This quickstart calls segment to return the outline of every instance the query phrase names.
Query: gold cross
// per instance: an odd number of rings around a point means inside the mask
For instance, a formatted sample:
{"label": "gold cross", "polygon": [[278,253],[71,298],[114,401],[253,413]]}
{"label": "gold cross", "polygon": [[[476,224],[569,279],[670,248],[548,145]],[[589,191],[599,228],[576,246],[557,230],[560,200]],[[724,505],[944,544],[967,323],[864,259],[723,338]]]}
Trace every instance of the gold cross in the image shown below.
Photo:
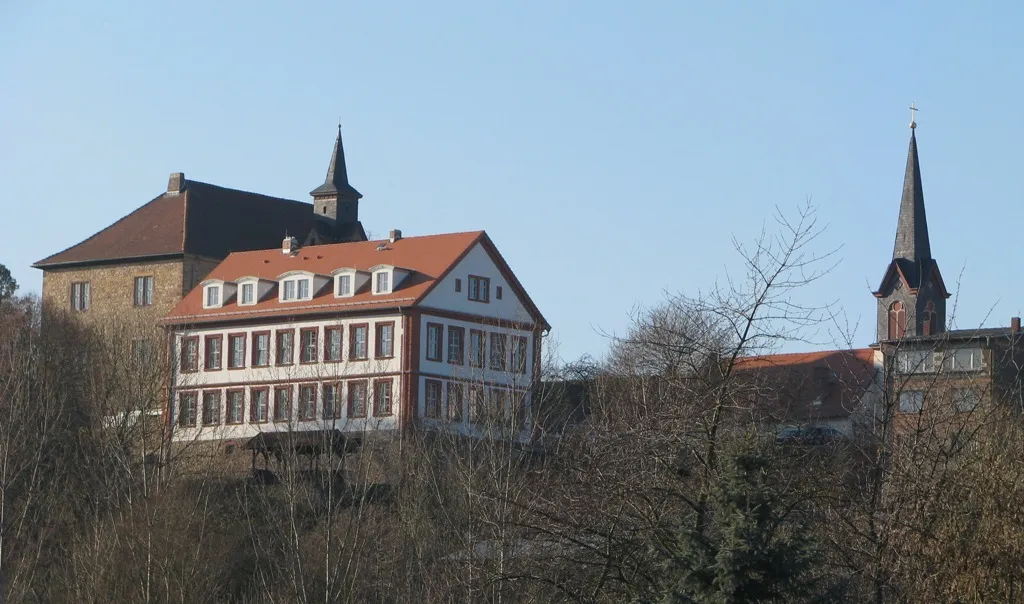
{"label": "gold cross", "polygon": [[916,128],[916,123],[915,119],[917,110],[915,103],[912,102],[910,108],[911,112],[911,121],[910,126],[912,129]]}

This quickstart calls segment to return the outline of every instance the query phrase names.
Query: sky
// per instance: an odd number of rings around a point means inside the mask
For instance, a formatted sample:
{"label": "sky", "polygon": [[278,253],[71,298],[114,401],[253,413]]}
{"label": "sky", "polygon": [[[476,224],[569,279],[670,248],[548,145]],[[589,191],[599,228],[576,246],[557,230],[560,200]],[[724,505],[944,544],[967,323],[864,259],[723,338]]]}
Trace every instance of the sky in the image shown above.
{"label": "sky", "polygon": [[[1021,113],[1024,4],[1011,2],[636,2],[532,0],[513,2],[178,2],[0,0],[0,252],[0,262],[10,268],[25,294],[41,289],[41,273],[29,265],[95,233],[164,191],[171,171],[214,184],[306,201],[310,190],[323,182],[338,121],[342,124],[351,183],[363,193],[360,220],[378,238],[395,227],[410,235],[485,229],[553,327],[551,338],[564,360],[604,354],[611,334],[624,334],[635,308],[655,306],[668,295],[698,295],[743,267],[732,240],[751,243],[778,207],[789,216],[809,199],[825,232],[814,244],[822,252],[838,247],[839,263],[826,277],[793,294],[806,305],[834,302],[858,347],[874,343],[875,290],[891,257],[909,137],[910,102],[919,106],[917,131],[932,248],[952,292],[958,327],[1009,325],[1010,316],[1024,314],[1024,285],[1012,275],[1024,244],[1015,233],[1022,220],[1024,118]],[[834,330],[827,325],[788,351],[834,345]]]}

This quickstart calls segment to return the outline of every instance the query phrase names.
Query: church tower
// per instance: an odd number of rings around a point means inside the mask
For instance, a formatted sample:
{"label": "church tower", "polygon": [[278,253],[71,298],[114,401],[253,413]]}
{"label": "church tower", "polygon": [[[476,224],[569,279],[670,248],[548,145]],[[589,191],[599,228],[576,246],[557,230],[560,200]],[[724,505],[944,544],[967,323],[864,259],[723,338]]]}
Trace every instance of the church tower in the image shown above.
{"label": "church tower", "polygon": [[936,262],[931,255],[916,137],[916,124],[912,116],[910,141],[893,255],[880,286],[874,294],[878,300],[877,319],[877,338],[879,342],[897,340],[902,338],[937,335],[946,331],[946,300],[950,296],[945,287]]}
{"label": "church tower", "polygon": [[324,183],[310,192],[313,201],[316,223],[307,244],[355,241],[366,241],[366,236],[358,217],[358,204],[362,195],[349,184],[340,126]]}

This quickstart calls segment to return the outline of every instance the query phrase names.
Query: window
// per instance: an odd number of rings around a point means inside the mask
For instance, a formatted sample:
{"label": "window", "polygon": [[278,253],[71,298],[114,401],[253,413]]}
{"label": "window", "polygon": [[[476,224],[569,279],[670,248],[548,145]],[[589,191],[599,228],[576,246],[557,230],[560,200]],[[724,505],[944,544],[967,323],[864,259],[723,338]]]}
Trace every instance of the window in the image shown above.
{"label": "window", "polygon": [[352,418],[362,418],[366,417],[367,395],[367,382],[364,380],[349,382],[348,389],[348,416]]}
{"label": "window", "polygon": [[469,384],[469,419],[471,423],[477,423],[481,421],[484,410],[484,390],[482,385],[476,384]]}
{"label": "window", "polygon": [[297,281],[298,287],[298,299],[305,299],[310,298],[310,279],[301,279]]}
{"label": "window", "polygon": [[489,421],[496,425],[502,422],[506,416],[506,410],[508,399],[508,391],[500,388],[491,388],[489,391],[489,397],[487,413]]}
{"label": "window", "polygon": [[512,371],[521,374],[525,374],[527,365],[527,338],[522,336],[513,336],[512,340],[511,363]]}
{"label": "window", "polygon": [[89,309],[90,305],[90,282],[76,282],[71,284],[71,306],[72,310],[85,311]]}
{"label": "window", "polygon": [[278,422],[288,421],[291,417],[292,395],[292,390],[291,386],[275,387],[274,396],[273,421]]}
{"label": "window", "polygon": [[507,335],[499,333],[490,333],[490,365],[491,369],[504,371],[506,368],[506,359]]}
{"label": "window", "polygon": [[341,388],[340,384],[323,384],[323,419],[334,419],[341,417]]}
{"label": "window", "polygon": [[461,292],[462,290],[462,281],[460,278],[456,278],[455,281],[455,291],[457,292]]}
{"label": "window", "polygon": [[442,385],[440,381],[429,379],[425,381],[425,403],[424,414],[426,418],[437,419],[441,417],[441,409]]}
{"label": "window", "polygon": [[136,277],[134,281],[135,285],[134,290],[134,306],[150,306],[153,302],[153,290],[154,278],[151,276],[146,276],[142,277]]}
{"label": "window", "polygon": [[253,334],[253,348],[252,365],[256,367],[266,366],[270,364],[270,332],[258,332]]}
{"label": "window", "polygon": [[888,335],[890,340],[902,339],[906,334],[906,312],[904,306],[901,302],[897,301],[890,306],[889,315]]}
{"label": "window", "polygon": [[299,386],[298,414],[300,420],[307,421],[316,419],[316,386],[311,384]]}
{"label": "window", "polygon": [[251,283],[246,283],[241,286],[241,304],[246,305],[255,303],[255,284]]}
{"label": "window", "polygon": [[227,423],[232,424],[238,424],[242,423],[244,414],[244,390],[227,390]]}
{"label": "window", "polygon": [[220,305],[220,286],[208,286],[206,289],[206,307],[216,307]]}
{"label": "window", "polygon": [[339,275],[337,278],[337,282],[336,295],[340,297],[343,296],[348,296],[352,295],[352,275]]}
{"label": "window", "polygon": [[899,406],[900,412],[909,413],[922,411],[924,398],[924,391],[904,391],[899,393]]}
{"label": "window", "polygon": [[937,328],[937,317],[934,303],[930,301],[925,306],[922,318],[922,334],[927,336],[938,333]]}
{"label": "window", "polygon": [[182,372],[193,372],[198,370],[199,350],[199,340],[198,336],[182,338],[181,344],[180,363],[180,368]]}
{"label": "window", "polygon": [[469,333],[469,366],[479,368],[484,367],[486,355],[484,333],[479,330],[471,329]]}
{"label": "window", "polygon": [[149,366],[155,362],[153,350],[152,342],[144,339],[132,340],[131,346],[132,358],[137,365],[142,366]]}
{"label": "window", "polygon": [[459,327],[448,327],[448,363],[452,364],[463,365],[463,351],[464,329]]}
{"label": "window", "polygon": [[376,339],[375,356],[378,358],[389,358],[394,356],[394,322],[387,323],[378,323],[376,326]]}
{"label": "window", "polygon": [[947,369],[954,371],[971,371],[983,368],[983,361],[981,348],[971,348],[963,348],[946,352],[945,359]]}
{"label": "window", "polygon": [[266,422],[268,418],[269,400],[269,390],[266,388],[252,388],[250,392],[251,405],[250,410],[250,418],[252,422]]}
{"label": "window", "polygon": [[206,370],[217,370],[221,369],[222,344],[222,337],[219,335],[215,336],[207,336],[205,340],[205,363],[204,365]]}
{"label": "window", "polygon": [[289,365],[293,363],[294,330],[288,330],[286,331],[278,331],[276,334],[277,339],[276,360],[276,365]]}
{"label": "window", "polygon": [[385,293],[389,293],[389,272],[383,271],[375,274],[375,283],[374,292],[378,294]]}
{"label": "window", "polygon": [[909,351],[900,351],[897,356],[897,371],[904,374],[915,373],[935,372],[934,357],[932,350],[911,350]]}
{"label": "window", "polygon": [[980,395],[977,390],[971,388],[955,389],[952,394],[952,400],[955,412],[969,412],[974,410],[980,402]]}
{"label": "window", "polygon": [[342,340],[343,334],[341,326],[332,328],[325,328],[325,348],[324,353],[325,361],[340,361],[342,358]]}
{"label": "window", "polygon": [[452,381],[447,383],[447,408],[449,421],[456,423],[461,423],[463,419],[464,392],[462,383]]}
{"label": "window", "polygon": [[368,358],[368,344],[367,340],[368,332],[368,324],[359,324],[350,326],[350,351],[349,356],[350,360],[364,360]]}
{"label": "window", "polygon": [[283,288],[282,299],[285,301],[294,300],[296,296],[295,287],[295,280],[287,280],[283,282]]}
{"label": "window", "polygon": [[496,288],[495,295],[496,299],[501,300],[503,297],[503,290],[502,286],[496,286]]}
{"label": "window", "polygon": [[489,302],[489,280],[488,278],[469,275],[468,299],[472,301],[485,302]]}
{"label": "window", "polygon": [[442,362],[441,339],[442,341],[443,326],[436,323],[427,323],[426,360]]}
{"label": "window", "polygon": [[193,427],[196,425],[197,397],[196,393],[192,392],[180,393],[179,398],[178,425],[182,427]]}
{"label": "window", "polygon": [[521,431],[525,429],[527,424],[527,406],[525,396],[521,393],[513,392],[511,397],[513,409],[513,415],[515,419],[514,429],[518,431]]}
{"label": "window", "polygon": [[202,421],[203,425],[215,425],[220,423],[220,417],[221,397],[219,391],[203,392]]}
{"label": "window", "polygon": [[375,380],[374,385],[374,416],[388,416],[392,414],[392,398],[393,380],[389,378],[385,379]]}
{"label": "window", "polygon": [[305,328],[300,331],[300,363],[315,363],[317,360],[317,342],[318,328]]}
{"label": "window", "polygon": [[246,345],[245,341],[246,337],[245,334],[232,334],[228,335],[229,351],[228,367],[233,369],[245,367],[245,353]]}

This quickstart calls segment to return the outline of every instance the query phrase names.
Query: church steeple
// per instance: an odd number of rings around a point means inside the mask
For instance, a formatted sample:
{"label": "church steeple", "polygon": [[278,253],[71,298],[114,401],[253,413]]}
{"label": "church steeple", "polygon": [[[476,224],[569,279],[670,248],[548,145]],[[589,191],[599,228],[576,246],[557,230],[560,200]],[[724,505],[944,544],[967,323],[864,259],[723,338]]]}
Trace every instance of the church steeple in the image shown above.
{"label": "church steeple", "polygon": [[[950,295],[946,290],[936,262],[931,255],[916,134],[916,124],[912,112],[911,134],[892,259],[878,289],[874,294],[878,300],[877,323],[877,337],[879,342],[897,340],[901,338],[936,335],[946,330],[946,300]],[[917,111],[912,104],[911,111]]]}
{"label": "church steeple", "polygon": [[334,148],[324,183],[310,192],[313,202],[316,221],[307,244],[366,240],[366,236],[358,217],[358,208],[359,200],[363,195],[349,184],[340,124]]}

